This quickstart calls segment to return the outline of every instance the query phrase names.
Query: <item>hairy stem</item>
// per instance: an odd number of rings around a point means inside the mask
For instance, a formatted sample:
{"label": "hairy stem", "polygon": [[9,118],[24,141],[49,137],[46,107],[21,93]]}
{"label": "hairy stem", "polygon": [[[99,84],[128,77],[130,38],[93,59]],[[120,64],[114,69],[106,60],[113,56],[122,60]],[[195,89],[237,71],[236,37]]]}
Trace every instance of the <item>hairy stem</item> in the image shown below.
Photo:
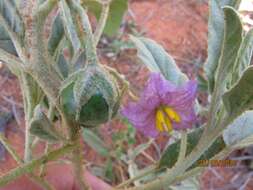
{"label": "hairy stem", "polygon": [[183,130],[181,134],[181,139],[180,150],[177,162],[176,164],[179,165],[184,161],[186,155],[187,145],[187,131]]}
{"label": "hairy stem", "polygon": [[[50,121],[53,121],[54,114],[55,112],[54,113],[55,109],[55,108],[50,102],[48,113],[48,115],[47,115]],[[40,169],[39,176],[42,177],[45,175],[45,170],[46,164],[43,164]],[[49,143],[47,141],[46,143],[44,153],[46,154],[50,151],[51,147]]]}
{"label": "hairy stem", "polygon": [[[22,164],[24,164],[24,161],[20,158],[16,152],[9,143],[7,139],[5,138],[3,134],[0,134],[0,141],[4,146],[9,153],[17,163],[21,165]],[[54,188],[49,185],[48,182],[41,178],[33,174],[30,174],[29,176],[33,181],[37,183],[43,188],[46,190],[54,190]]]}
{"label": "hairy stem", "polygon": [[69,121],[65,119],[64,120],[64,124],[67,125],[68,129],[69,129],[70,139],[75,146],[75,147],[72,153],[72,161],[74,169],[75,175],[75,177],[78,183],[79,187],[83,190],[88,190],[90,189],[84,179],[84,172],[85,168],[83,168],[83,160],[81,144],[80,139],[81,135],[80,131],[80,127],[77,123]]}
{"label": "hairy stem", "polygon": [[55,160],[68,153],[72,151],[75,147],[76,146],[72,144],[68,144],[43,156],[35,160],[33,160],[18,167],[9,171],[9,172],[5,174],[0,177],[0,187],[4,186],[5,185],[19,177],[25,174],[30,173],[37,167],[41,165],[50,161]]}
{"label": "hairy stem", "polygon": [[102,8],[102,12],[101,12],[99,21],[96,29],[94,35],[94,43],[96,47],[100,39],[102,34],[105,27],[109,12],[110,8],[110,3],[111,1],[110,0],[103,3]]}
{"label": "hairy stem", "polygon": [[77,139],[75,141],[75,149],[73,151],[72,160],[74,168],[75,176],[79,185],[79,187],[83,190],[89,190],[90,188],[87,183],[84,179],[84,172],[85,168],[83,167],[82,150],[79,137],[78,138],[76,137]]}
{"label": "hairy stem", "polygon": [[11,146],[8,142],[7,140],[1,132],[0,137],[0,141],[2,144],[13,158],[18,164],[22,164],[23,162],[23,160],[19,157],[17,153]]}
{"label": "hairy stem", "polygon": [[96,50],[96,46],[94,42],[94,38],[88,16],[86,12],[83,7],[79,3],[74,0],[71,0],[71,7],[73,11],[77,13],[81,22],[81,25],[83,30],[86,34],[87,35],[86,42],[86,55],[87,63],[97,64],[99,63],[98,60]]}
{"label": "hairy stem", "polygon": [[40,5],[33,15],[32,23],[31,38],[31,57],[29,67],[27,67],[27,70],[33,77],[38,83],[45,93],[51,102],[56,105],[58,96],[59,88],[61,84],[61,79],[58,73],[53,66],[52,61],[53,63],[52,57],[48,54],[47,50],[46,41],[44,33],[44,26],[47,16],[52,10],[57,3],[57,0],[48,0],[41,5]]}
{"label": "hairy stem", "polygon": [[23,88],[24,94],[24,98],[27,105],[26,104],[25,115],[25,123],[26,127],[25,134],[25,146],[24,161],[27,162],[31,160],[32,158],[32,153],[31,146],[33,138],[31,134],[30,133],[30,121],[33,115],[33,112],[35,105],[33,105],[33,98],[31,93],[33,89],[32,88],[30,85],[28,77],[30,77],[25,72],[21,72],[21,78],[24,89]]}
{"label": "hairy stem", "polygon": [[157,171],[157,167],[155,166],[152,167],[146,171],[132,178],[125,181],[117,186],[116,188],[119,189],[127,186],[135,181],[140,179],[156,171]]}
{"label": "hairy stem", "polygon": [[187,170],[193,163],[197,161],[202,154],[210,147],[217,137],[221,134],[222,130],[223,129],[231,123],[234,119],[232,116],[232,118],[228,118],[224,119],[222,123],[218,127],[214,128],[213,132],[206,136],[200,139],[200,140],[197,145],[191,153],[185,158],[183,162],[179,165],[176,164],[172,169],[168,170],[168,173],[164,176],[160,178],[148,183],[138,187],[130,188],[128,189],[131,190],[150,190],[159,189],[167,187],[179,176],[183,175],[185,170]]}

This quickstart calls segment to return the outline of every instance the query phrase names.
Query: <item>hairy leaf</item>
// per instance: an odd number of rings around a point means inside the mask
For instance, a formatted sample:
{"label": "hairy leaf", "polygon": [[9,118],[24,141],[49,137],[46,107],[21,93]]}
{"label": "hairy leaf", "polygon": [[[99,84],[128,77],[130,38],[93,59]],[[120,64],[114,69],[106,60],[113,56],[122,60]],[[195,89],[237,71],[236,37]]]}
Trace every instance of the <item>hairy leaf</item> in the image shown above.
{"label": "hairy leaf", "polygon": [[241,44],[237,57],[236,62],[234,66],[233,73],[233,82],[234,82],[239,79],[239,78],[242,74],[245,69],[250,65],[253,51],[253,29],[249,30],[251,31],[248,31]]}
{"label": "hairy leaf", "polygon": [[98,153],[102,156],[106,156],[105,157],[109,156],[109,151],[104,145],[104,144],[103,140],[99,139],[101,138],[99,137],[92,131],[88,129],[83,129],[82,134],[83,140]]}
{"label": "hairy leaf", "polygon": [[30,126],[30,133],[38,137],[43,140],[53,143],[59,141],[58,135],[56,131],[54,130],[53,125],[49,119],[47,117],[41,110],[39,106],[37,106],[35,110],[34,116],[32,119]]}
{"label": "hairy leaf", "polygon": [[14,32],[21,38],[24,36],[24,27],[20,14],[17,9],[15,1],[7,0],[0,0],[0,12],[1,16],[4,20],[4,21],[8,26]]}
{"label": "hairy leaf", "polygon": [[65,58],[63,54],[62,53],[58,56],[57,65],[57,69],[62,77],[64,79],[68,77],[69,71],[69,67],[68,63]]}
{"label": "hairy leaf", "polygon": [[56,52],[59,45],[64,36],[64,27],[62,21],[61,16],[58,14],[55,18],[53,22],[51,33],[49,39],[48,46],[48,50],[51,56],[54,56],[55,52]]}
{"label": "hairy leaf", "polygon": [[75,53],[79,51],[81,47],[81,43],[79,38],[78,35],[76,26],[73,19],[71,11],[68,5],[65,0],[61,0],[63,1],[60,1],[60,6],[62,22],[63,22],[65,30],[69,39],[70,40],[75,52]]}
{"label": "hairy leaf", "polygon": [[[171,168],[176,162],[178,158],[180,147],[180,140],[177,141],[169,146],[165,151],[162,156],[159,163],[159,168]],[[204,160],[209,159],[216,155],[218,153],[223,149],[225,148],[225,144],[222,137],[220,137],[215,140],[215,141],[208,149],[199,159],[200,160]],[[193,149],[197,144],[200,138],[203,131],[203,128],[199,128],[194,131],[188,134],[187,149],[186,155],[187,154],[188,155]],[[197,166],[197,162],[199,161],[197,161],[190,167],[192,168]]]}
{"label": "hairy leaf", "polygon": [[215,74],[219,63],[220,57],[222,54],[222,49],[224,38],[225,19],[222,7],[226,6],[230,6],[236,8],[236,10],[239,6],[240,2],[240,0],[210,0],[209,3],[210,10],[209,12],[208,33],[208,56],[204,69],[206,73],[208,79],[210,92],[212,92],[214,87]]}
{"label": "hairy leaf", "polygon": [[17,57],[17,53],[15,48],[9,36],[5,30],[3,26],[0,26],[0,48],[13,55],[16,55]]}
{"label": "hairy leaf", "polygon": [[249,146],[253,144],[253,111],[246,111],[240,116],[230,125],[228,127],[223,133],[223,137],[226,144],[229,146],[241,147],[242,149],[242,146]]}
{"label": "hairy leaf", "polygon": [[235,116],[239,116],[241,114],[245,111],[250,109],[253,108],[253,66],[251,66],[245,70],[240,79],[234,86],[223,95],[223,102],[228,114]]}
{"label": "hairy leaf", "polygon": [[[106,25],[104,31],[104,33],[110,36],[112,36],[116,34],[121,24],[122,20],[124,14],[127,9],[128,5],[128,1],[126,0],[112,0],[110,7],[109,13]],[[100,4],[99,3],[92,0],[82,0],[82,4],[89,9],[87,10],[95,14],[96,18],[99,19],[100,17],[101,12],[102,8]]]}
{"label": "hairy leaf", "polygon": [[7,32],[6,27],[13,32],[21,39],[24,37],[24,28],[22,20],[18,11],[16,5],[15,1],[5,0],[0,0],[0,21],[5,23],[1,23],[0,26],[0,48],[14,55],[17,55],[16,50],[12,42],[8,33]]}
{"label": "hairy leaf", "polygon": [[148,67],[150,71],[155,72],[159,72],[168,80],[174,83],[179,85],[185,82],[187,79],[186,75],[182,73],[171,56],[167,54],[167,53],[163,48],[163,47],[158,44],[154,41],[146,38],[139,38],[132,36],[131,35],[131,39],[134,43],[138,51],[138,56],[143,63]]}
{"label": "hairy leaf", "polygon": [[[224,38],[222,51],[222,55],[221,55],[218,68],[223,75],[222,74],[222,79],[226,79],[226,75],[224,75],[224,73],[228,73],[232,70],[236,60],[238,51],[240,47],[242,40],[242,24],[239,16],[235,10],[233,8],[229,7],[223,7],[225,18]],[[225,84],[225,80],[223,81],[224,80],[218,82],[221,83]]]}

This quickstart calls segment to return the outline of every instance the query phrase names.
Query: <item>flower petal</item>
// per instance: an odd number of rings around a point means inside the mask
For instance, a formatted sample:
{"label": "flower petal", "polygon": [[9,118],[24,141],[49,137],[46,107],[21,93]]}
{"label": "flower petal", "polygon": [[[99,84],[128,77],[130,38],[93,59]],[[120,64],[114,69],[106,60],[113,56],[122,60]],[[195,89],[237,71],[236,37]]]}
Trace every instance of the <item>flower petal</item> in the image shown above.
{"label": "flower petal", "polygon": [[150,122],[145,125],[135,125],[135,128],[146,136],[152,137],[155,138],[159,133],[160,132],[156,130],[155,123],[155,119],[154,117],[150,117],[152,118],[148,121]]}
{"label": "flower petal", "polygon": [[163,96],[163,103],[174,108],[175,110],[179,110],[182,111],[189,108],[189,107],[193,107],[194,103],[197,93],[197,85],[196,81],[188,81],[184,86],[174,89],[169,92],[166,93],[166,96]]}
{"label": "flower petal", "polygon": [[150,118],[154,117],[154,113],[153,110],[146,109],[142,107],[139,103],[129,103],[126,107],[121,110],[121,114],[127,118],[133,125],[143,125],[149,122]]}
{"label": "flower petal", "polygon": [[140,105],[144,108],[150,109],[152,110],[159,106],[161,102],[161,100],[159,92],[159,85],[160,87],[162,82],[161,79],[160,74],[156,73],[152,73],[150,76],[148,82],[147,80],[147,84],[142,93],[139,101]]}
{"label": "flower petal", "polygon": [[194,123],[195,123],[197,118],[195,113],[194,108],[192,105],[190,108],[189,106],[189,108],[182,111],[178,111],[179,116],[180,114],[181,120],[179,123],[175,122],[173,122],[173,128],[174,130],[178,130],[190,128],[194,127]]}

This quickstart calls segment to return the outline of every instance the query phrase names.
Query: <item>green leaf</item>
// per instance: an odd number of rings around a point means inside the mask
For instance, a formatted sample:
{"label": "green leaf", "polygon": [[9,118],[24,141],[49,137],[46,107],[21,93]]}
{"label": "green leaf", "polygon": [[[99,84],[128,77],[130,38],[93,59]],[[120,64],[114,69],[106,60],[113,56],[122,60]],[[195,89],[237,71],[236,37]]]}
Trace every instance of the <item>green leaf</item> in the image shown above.
{"label": "green leaf", "polygon": [[174,83],[175,84],[179,85],[187,81],[187,79],[186,75],[182,73],[171,56],[167,54],[167,53],[163,48],[163,47],[158,44],[154,41],[143,37],[139,38],[132,36],[130,38],[134,43],[138,51],[138,56],[141,61],[148,67],[150,71],[155,72],[159,72],[168,80]]}
{"label": "green leaf", "polygon": [[[225,19],[222,7],[227,6],[235,7],[237,9],[240,3],[240,0],[210,0],[209,3],[210,11],[209,11],[208,34],[208,56],[205,66],[204,64],[204,69],[206,73],[207,79],[208,77],[209,88],[210,92],[212,92],[215,84],[214,79],[215,81],[215,76],[216,72],[222,52],[224,37],[225,23],[224,19]],[[236,20],[233,21],[235,21],[234,25],[237,25]],[[232,16],[230,20],[234,19]]]}
{"label": "green leaf", "polygon": [[223,95],[223,102],[228,114],[232,115],[235,117],[240,115],[245,111],[250,109],[253,108],[253,66],[249,66],[244,72],[242,76],[236,84],[229,90]]}
{"label": "green leaf", "polygon": [[[178,158],[180,147],[180,140],[177,141],[169,146],[165,151],[162,156],[159,162],[159,168],[171,168],[176,162]],[[199,159],[200,160],[210,159],[211,158],[221,151],[221,150],[225,148],[225,144],[222,137],[220,137],[215,140],[215,141],[208,149]],[[194,148],[197,144],[203,132],[203,128],[199,128],[188,134],[187,149],[186,155],[188,155]],[[192,168],[197,167],[198,160],[189,168]]]}
{"label": "green leaf", "polygon": [[[120,27],[124,14],[126,11],[128,7],[128,1],[126,0],[113,0],[110,5],[110,8],[108,18],[105,26],[104,33],[108,35],[108,36],[112,36],[115,35]],[[101,12],[102,8],[101,5],[93,0],[82,0],[82,4],[89,9],[87,10],[91,12],[97,17],[95,18],[99,19],[100,17]]]}
{"label": "green leaf", "polygon": [[62,53],[58,56],[57,65],[57,69],[62,77],[64,79],[68,77],[69,70],[69,66],[68,63],[65,58],[63,54]]}
{"label": "green leaf", "polygon": [[24,25],[19,12],[18,11],[17,7],[15,2],[10,0],[0,0],[0,13],[6,23],[14,33],[15,32],[20,38],[24,37]]}
{"label": "green leaf", "polygon": [[92,148],[98,153],[102,156],[106,157],[109,156],[109,150],[103,145],[105,144],[103,140],[101,140],[101,138],[97,136],[94,132],[88,129],[84,128],[82,131],[82,136],[84,141]]}
{"label": "green leaf", "polygon": [[40,106],[37,106],[35,109],[34,116],[32,119],[30,126],[30,133],[40,138],[41,139],[51,143],[54,143],[59,141],[59,136],[55,130],[53,125],[49,119],[47,117],[41,110]]}
{"label": "green leaf", "polygon": [[51,56],[54,56],[60,43],[64,36],[64,27],[62,21],[61,16],[58,14],[54,19],[50,35],[48,45],[48,50]]}
{"label": "green leaf", "polygon": [[253,51],[253,29],[251,29],[251,30],[247,32],[246,36],[244,37],[239,50],[237,57],[236,62],[233,69],[233,82],[237,81],[240,77],[241,76],[243,71],[250,65]]}
{"label": "green leaf", "polygon": [[[240,47],[242,40],[242,24],[240,18],[238,14],[233,8],[229,7],[225,7],[223,8],[225,17],[224,39],[222,51],[222,54],[220,58],[219,65],[217,69],[219,70],[218,72],[222,73],[222,79],[225,79],[227,75],[224,75],[224,73],[228,73],[232,70],[236,60],[238,51]],[[219,81],[220,84],[220,82],[224,84],[225,84],[225,80],[221,80],[223,81]]]}
{"label": "green leaf", "polygon": [[27,85],[28,83],[29,89],[26,90],[29,91],[25,93],[29,93],[31,95],[30,104],[34,107],[41,102],[42,98],[43,98],[44,94],[42,90],[38,84],[36,80],[34,80],[34,78],[29,74],[25,74],[26,81]]}
{"label": "green leaf", "polygon": [[[15,2],[13,1],[0,0],[0,13],[3,20],[2,22],[5,22],[8,27],[21,39],[24,37],[24,26],[20,15],[17,9]],[[0,48],[14,55],[17,55],[16,50],[6,30],[3,25],[0,25]]]}
{"label": "green leaf", "polygon": [[8,52],[9,53],[17,56],[17,53],[15,48],[8,34],[2,25],[1,27],[0,25],[0,48]]}
{"label": "green leaf", "polygon": [[60,8],[62,21],[64,25],[65,30],[68,37],[71,42],[72,45],[75,53],[76,53],[80,50],[81,46],[81,44],[77,31],[74,21],[72,16],[71,11],[68,5],[65,0],[61,0],[59,4]]}
{"label": "green leaf", "polygon": [[225,129],[223,133],[223,137],[225,142],[228,146],[233,146],[238,148],[242,148],[246,146],[249,146],[253,144],[253,111],[246,111],[241,115],[231,124]]}

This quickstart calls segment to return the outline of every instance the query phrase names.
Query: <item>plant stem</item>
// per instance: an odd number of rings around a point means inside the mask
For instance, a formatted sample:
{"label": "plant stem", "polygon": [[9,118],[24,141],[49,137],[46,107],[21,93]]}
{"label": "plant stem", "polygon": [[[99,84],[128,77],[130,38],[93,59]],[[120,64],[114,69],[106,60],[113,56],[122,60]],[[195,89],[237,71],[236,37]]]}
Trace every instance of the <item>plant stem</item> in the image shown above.
{"label": "plant stem", "polygon": [[176,165],[180,165],[184,160],[186,155],[187,145],[187,131],[185,130],[183,130],[181,134],[181,139],[180,150],[177,162],[176,161]]}
{"label": "plant stem", "polygon": [[76,146],[72,144],[68,144],[43,156],[35,160],[33,160],[29,162],[22,165],[21,166],[11,170],[7,173],[6,174],[1,176],[0,179],[0,187],[4,186],[5,185],[14,180],[20,176],[27,173],[31,173],[33,170],[35,168],[41,165],[50,161],[55,160],[59,158],[65,154],[71,152],[75,147]]}
{"label": "plant stem", "polygon": [[[22,159],[20,158],[16,152],[11,146],[6,138],[5,138],[3,134],[0,134],[0,141],[4,146],[9,153],[18,164],[22,164],[24,163]],[[32,178],[31,179],[37,183],[42,187],[47,190],[55,190],[43,179],[42,179],[39,177],[33,174],[31,174],[28,176]]]}
{"label": "plant stem", "polygon": [[22,164],[23,162],[23,160],[19,157],[17,153],[11,146],[8,142],[7,140],[1,132],[0,134],[0,141],[2,144],[13,158],[16,162],[17,161],[18,164]]}
{"label": "plant stem", "polygon": [[155,166],[152,167],[146,171],[145,171],[138,175],[132,178],[125,181],[117,186],[116,189],[119,188],[119,189],[124,187],[130,184],[135,181],[140,179],[148,175],[149,174],[153,173],[153,172],[157,171],[157,167]]}
{"label": "plant stem", "polygon": [[78,183],[80,188],[83,190],[89,190],[90,188],[84,179],[84,172],[85,168],[83,168],[82,150],[81,145],[80,139],[81,135],[80,131],[80,127],[77,123],[68,121],[64,119],[64,122],[67,126],[69,130],[70,135],[70,139],[75,146],[75,147],[72,153],[72,162],[74,169],[75,177]]}
{"label": "plant stem", "polygon": [[31,92],[33,90],[29,83],[28,74],[22,71],[21,74],[21,78],[24,89],[24,98],[27,105],[24,107],[26,107],[25,112],[25,146],[24,161],[27,162],[31,160],[32,158],[32,152],[31,148],[32,140],[33,140],[31,135],[30,132],[30,121],[33,115],[33,110],[35,105],[33,105],[33,102]]}
{"label": "plant stem", "polygon": [[75,149],[73,150],[72,161],[74,168],[75,176],[79,185],[79,187],[83,190],[89,190],[90,188],[86,182],[85,183],[84,176],[84,172],[85,168],[83,167],[82,156],[82,152],[81,145],[78,138],[75,144]]}
{"label": "plant stem", "polygon": [[232,122],[234,118],[232,117],[233,118],[228,118],[224,119],[222,123],[218,127],[214,128],[213,132],[206,136],[201,138],[198,143],[196,147],[194,149],[184,160],[180,165],[176,165],[171,169],[169,171],[166,175],[160,178],[148,183],[138,187],[130,188],[127,190],[149,190],[160,189],[166,187],[168,187],[176,178],[177,177],[183,174],[185,170],[187,170],[193,163],[197,161],[202,154],[210,147],[215,140],[221,133],[222,130]]}
{"label": "plant stem", "polygon": [[100,39],[102,34],[105,27],[109,12],[110,8],[110,3],[111,1],[109,0],[102,4],[102,11],[100,15],[100,17],[96,30],[94,34],[94,44],[96,47]]}

